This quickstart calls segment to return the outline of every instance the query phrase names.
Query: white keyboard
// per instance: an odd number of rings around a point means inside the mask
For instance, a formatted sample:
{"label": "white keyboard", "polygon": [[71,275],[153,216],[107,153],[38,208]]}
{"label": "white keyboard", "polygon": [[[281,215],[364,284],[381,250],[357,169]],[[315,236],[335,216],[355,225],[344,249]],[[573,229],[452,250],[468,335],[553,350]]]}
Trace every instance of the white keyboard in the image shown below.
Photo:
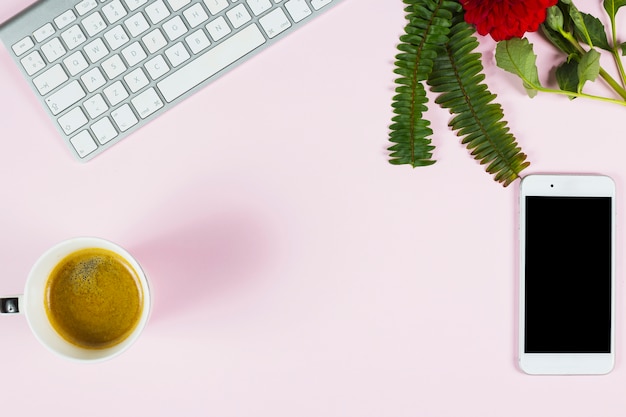
{"label": "white keyboard", "polygon": [[88,161],[230,69],[330,8],[342,0],[41,0],[0,26],[0,38],[7,47],[77,160]]}

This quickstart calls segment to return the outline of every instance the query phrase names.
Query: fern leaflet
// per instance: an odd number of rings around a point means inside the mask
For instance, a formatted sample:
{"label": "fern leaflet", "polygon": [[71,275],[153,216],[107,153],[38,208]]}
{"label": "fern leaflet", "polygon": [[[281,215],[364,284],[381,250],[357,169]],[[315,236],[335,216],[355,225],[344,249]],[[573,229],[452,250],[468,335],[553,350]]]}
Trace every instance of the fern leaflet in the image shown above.
{"label": "fern leaflet", "polygon": [[453,15],[459,11],[461,6],[458,2],[447,0],[402,0],[408,5],[405,9],[407,21],[404,35],[400,37],[398,49],[401,53],[396,55],[395,68],[394,72],[400,76],[396,81],[397,86],[392,105],[395,115],[392,119],[389,141],[395,144],[390,147],[390,164],[409,164],[414,167],[434,164],[432,153],[434,148],[429,137],[433,133],[427,120],[423,118],[423,113],[428,109],[425,105],[428,101],[423,84],[433,70],[435,60],[443,51],[443,47],[448,41],[448,35]]}
{"label": "fern leaflet", "polygon": [[494,179],[506,186],[518,178],[521,171],[529,165],[524,154],[518,146],[506,123],[501,106],[493,101],[496,96],[490,92],[483,82],[484,76],[480,53],[473,52],[478,45],[473,28],[463,20],[462,12],[454,16],[445,53],[439,54],[434,61],[433,71],[427,81],[433,92],[440,93],[435,102],[455,115],[448,125],[462,137],[462,142],[471,151],[471,155],[482,164],[488,165],[485,171],[494,175]]}

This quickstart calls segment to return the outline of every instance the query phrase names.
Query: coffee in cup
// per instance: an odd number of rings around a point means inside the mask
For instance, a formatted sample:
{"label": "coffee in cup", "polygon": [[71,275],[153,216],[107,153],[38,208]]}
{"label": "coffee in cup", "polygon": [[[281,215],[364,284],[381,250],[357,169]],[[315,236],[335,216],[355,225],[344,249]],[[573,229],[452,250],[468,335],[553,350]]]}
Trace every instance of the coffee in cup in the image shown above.
{"label": "coffee in cup", "polygon": [[151,302],[148,281],[138,262],[126,251],[114,243],[99,238],[75,238],[60,243],[49,250],[35,263],[28,278],[23,296],[0,298],[0,312],[11,313],[24,312],[35,335],[45,346],[67,358],[88,361],[108,359],[127,349],[136,339],[147,322]]}

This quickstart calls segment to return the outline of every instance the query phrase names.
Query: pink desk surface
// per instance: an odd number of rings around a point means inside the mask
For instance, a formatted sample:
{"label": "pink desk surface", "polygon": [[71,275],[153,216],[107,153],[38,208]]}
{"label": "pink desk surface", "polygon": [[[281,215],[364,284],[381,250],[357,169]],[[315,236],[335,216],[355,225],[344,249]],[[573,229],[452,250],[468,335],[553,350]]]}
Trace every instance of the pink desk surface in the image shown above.
{"label": "pink desk surface", "polygon": [[[43,251],[63,238],[93,234],[115,241],[135,254],[151,278],[155,299],[152,317],[140,340],[122,356],[97,365],[76,364],[56,357],[36,342],[23,315],[0,318],[0,412],[4,415],[286,417],[407,417],[626,416],[626,323],[624,305],[624,226],[619,226],[617,364],[611,375],[594,377],[529,377],[516,369],[517,183],[505,189],[493,181],[445,126],[450,116],[434,106],[429,115],[436,130],[436,166],[417,169],[392,166],[387,161],[395,47],[404,26],[403,4],[398,0],[348,0],[231,73],[87,164],[75,163],[14,66],[5,48],[0,48],[0,294],[21,293],[30,267]],[[511,127],[533,164],[526,172],[582,172],[610,174],[617,182],[619,213],[623,219],[626,178],[624,120],[626,108],[544,95],[527,99],[517,79],[494,67],[492,43],[483,43],[487,80],[504,108]],[[3,0],[0,5],[1,22],[34,1]],[[544,70],[554,65],[548,52],[537,61]]]}

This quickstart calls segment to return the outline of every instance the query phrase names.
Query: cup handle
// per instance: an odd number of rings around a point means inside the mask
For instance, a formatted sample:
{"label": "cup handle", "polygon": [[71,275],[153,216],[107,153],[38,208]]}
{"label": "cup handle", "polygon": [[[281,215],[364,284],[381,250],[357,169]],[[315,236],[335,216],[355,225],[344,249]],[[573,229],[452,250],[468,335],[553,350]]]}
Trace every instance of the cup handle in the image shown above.
{"label": "cup handle", "polygon": [[22,295],[17,295],[15,296],[0,297],[0,314],[15,314],[22,313]]}

